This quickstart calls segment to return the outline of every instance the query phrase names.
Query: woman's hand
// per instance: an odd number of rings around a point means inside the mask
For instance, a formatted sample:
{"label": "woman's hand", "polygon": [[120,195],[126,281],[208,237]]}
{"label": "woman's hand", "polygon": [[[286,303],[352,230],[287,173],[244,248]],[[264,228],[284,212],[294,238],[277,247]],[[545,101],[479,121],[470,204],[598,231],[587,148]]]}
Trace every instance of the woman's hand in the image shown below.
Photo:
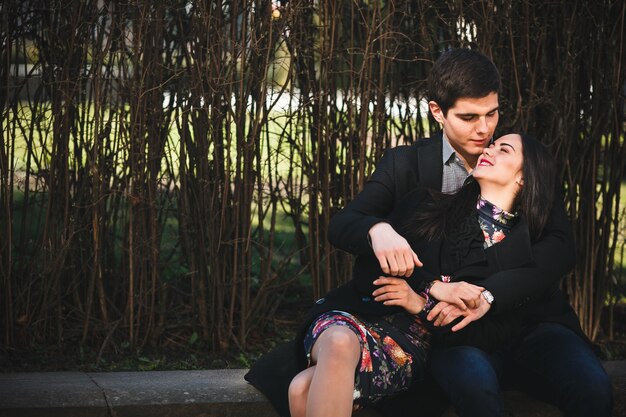
{"label": "woman's hand", "polygon": [[373,251],[380,264],[381,269],[385,274],[408,277],[412,274],[415,267],[421,267],[422,263],[415,252],[411,248],[406,239],[397,233],[389,223],[381,222],[371,227],[368,233],[371,243]]}
{"label": "woman's hand", "polygon": [[470,323],[478,320],[484,316],[492,306],[487,301],[481,298],[479,304],[476,308],[462,310],[456,305],[441,301],[435,305],[429,313],[427,317],[428,321],[433,321],[434,326],[444,326],[449,324],[457,318],[462,316],[464,317],[460,322],[453,326],[451,330],[455,332],[465,327]]}
{"label": "woman's hand", "polygon": [[483,298],[481,294],[484,288],[465,282],[447,282],[437,281],[430,287],[430,295],[438,301],[443,301],[456,306],[463,311],[478,307]]}
{"label": "woman's hand", "polygon": [[412,314],[418,314],[424,307],[426,300],[415,292],[404,279],[387,277],[380,277],[372,283],[381,286],[372,293],[376,301],[381,302],[385,305],[402,307],[408,312]]}

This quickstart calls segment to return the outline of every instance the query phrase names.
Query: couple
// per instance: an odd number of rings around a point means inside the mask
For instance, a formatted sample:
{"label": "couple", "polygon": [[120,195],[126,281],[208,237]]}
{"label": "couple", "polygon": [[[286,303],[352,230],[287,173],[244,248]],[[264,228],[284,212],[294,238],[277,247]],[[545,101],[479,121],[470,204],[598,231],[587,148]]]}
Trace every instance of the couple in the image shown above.
{"label": "couple", "polygon": [[430,71],[428,88],[430,112],[443,129],[441,135],[387,151],[363,190],[331,221],[329,239],[338,247],[357,255],[352,281],[318,300],[296,341],[274,350],[255,363],[245,378],[264,392],[283,416],[350,416],[354,406],[374,405],[387,415],[433,416],[438,392],[443,392],[460,416],[501,416],[500,386],[511,384],[557,405],[568,416],[610,416],[612,403],[610,381],[580,329],[578,319],[557,287],[560,279],[573,266],[575,255],[570,227],[556,188],[554,164],[544,147],[528,135],[508,134],[489,144],[498,121],[499,74],[491,61],[479,52],[457,48],[443,54]]}

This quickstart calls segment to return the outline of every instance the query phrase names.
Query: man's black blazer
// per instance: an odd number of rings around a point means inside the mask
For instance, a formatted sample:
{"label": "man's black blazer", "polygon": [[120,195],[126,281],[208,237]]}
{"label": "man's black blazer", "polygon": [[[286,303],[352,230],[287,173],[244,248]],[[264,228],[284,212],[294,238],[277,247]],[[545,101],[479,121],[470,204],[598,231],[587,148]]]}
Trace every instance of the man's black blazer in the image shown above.
{"label": "man's black blazer", "polygon": [[[323,313],[332,310],[340,310],[371,318],[403,312],[401,307],[386,306],[374,300],[372,293],[375,287],[371,282],[382,273],[374,255],[370,253],[357,256],[352,280],[328,293],[310,309],[295,341],[280,346],[257,360],[245,376],[246,380],[263,392],[274,406],[281,416],[290,416],[287,395],[289,384],[295,375],[306,367],[306,359],[302,341],[306,330],[314,319]],[[442,265],[447,265],[455,280],[473,282],[479,286],[490,276],[505,270],[516,270],[534,264],[529,228],[523,218],[516,224],[504,240],[487,249],[483,249],[484,238],[476,217],[469,216],[458,234],[453,233],[445,239],[427,241],[418,237],[408,237],[409,244],[423,255],[424,267],[417,269],[406,281],[416,289],[422,281],[435,279],[443,273]],[[526,306],[497,315],[490,311],[486,316],[455,333],[450,333],[449,328],[437,329],[430,326],[434,338],[432,342],[439,346],[470,345],[491,351],[516,341],[523,333],[525,325],[531,324],[526,318],[533,320],[538,311],[541,315],[541,320],[560,323],[582,335],[577,318],[568,303],[558,291]],[[422,188],[417,188],[398,204],[386,219],[396,230],[401,230],[405,218],[418,211],[430,194]],[[382,411],[393,405],[393,412],[384,415],[412,415],[414,405],[410,402],[393,403],[412,394],[407,393],[388,402]]]}

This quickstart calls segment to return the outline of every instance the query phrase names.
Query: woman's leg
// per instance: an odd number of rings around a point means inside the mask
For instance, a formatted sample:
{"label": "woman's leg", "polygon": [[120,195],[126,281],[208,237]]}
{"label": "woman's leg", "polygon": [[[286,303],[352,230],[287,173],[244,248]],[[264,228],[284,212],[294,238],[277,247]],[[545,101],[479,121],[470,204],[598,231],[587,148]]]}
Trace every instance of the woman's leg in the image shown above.
{"label": "woman's leg", "polygon": [[[355,371],[360,359],[361,351],[359,339],[353,331],[343,326],[332,326],[322,332],[313,346],[311,353],[311,358],[314,366],[296,375],[290,386],[289,391],[290,410],[293,417],[311,417],[340,416],[350,417],[352,413],[353,396],[355,377]],[[302,412],[303,408],[306,412]]]}
{"label": "woman's leg", "polygon": [[317,365],[313,365],[297,374],[290,383],[288,392],[289,406],[291,417],[306,417],[306,409],[309,391],[311,382]]}

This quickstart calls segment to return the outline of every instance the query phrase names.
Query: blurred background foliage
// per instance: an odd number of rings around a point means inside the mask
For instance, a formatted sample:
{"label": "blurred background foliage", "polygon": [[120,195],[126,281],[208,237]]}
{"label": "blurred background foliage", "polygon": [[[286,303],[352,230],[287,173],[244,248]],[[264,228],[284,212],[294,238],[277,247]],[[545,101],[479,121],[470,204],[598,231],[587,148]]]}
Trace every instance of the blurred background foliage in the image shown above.
{"label": "blurred background foliage", "polygon": [[624,297],[625,211],[619,199],[625,187],[625,2],[605,0],[442,1],[428,0],[9,0],[1,2],[0,95],[0,336],[4,350],[52,346],[61,353],[79,346],[103,354],[147,347],[182,348],[198,344],[211,351],[244,351],[256,340],[268,344],[268,331],[294,320],[279,314],[292,304],[303,305],[351,276],[351,257],[329,246],[326,237],[329,218],[358,192],[384,149],[430,135],[436,128],[424,106],[425,78],[434,60],[448,47],[477,47],[495,61],[503,77],[500,132],[522,129],[539,137],[558,158],[565,200],[573,223],[579,254],[578,266],[562,283],[588,335],[595,341],[613,337],[612,306]]}

